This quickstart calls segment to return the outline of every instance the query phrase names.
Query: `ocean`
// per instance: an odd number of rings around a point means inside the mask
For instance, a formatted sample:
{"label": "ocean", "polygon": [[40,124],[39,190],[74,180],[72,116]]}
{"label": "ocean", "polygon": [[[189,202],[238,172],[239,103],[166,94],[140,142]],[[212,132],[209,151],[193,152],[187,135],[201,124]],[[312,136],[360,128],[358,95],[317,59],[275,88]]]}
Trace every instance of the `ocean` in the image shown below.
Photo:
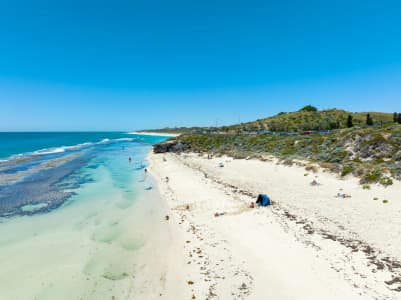
{"label": "ocean", "polygon": [[136,258],[148,242],[148,237],[154,234],[163,234],[163,227],[157,225],[163,217],[157,207],[161,205],[159,195],[152,179],[145,171],[147,164],[146,157],[151,149],[151,145],[167,138],[161,137],[129,134],[121,132],[92,132],[36,133],[0,133],[0,266],[0,289],[2,299],[94,299],[129,298],[138,275]]}

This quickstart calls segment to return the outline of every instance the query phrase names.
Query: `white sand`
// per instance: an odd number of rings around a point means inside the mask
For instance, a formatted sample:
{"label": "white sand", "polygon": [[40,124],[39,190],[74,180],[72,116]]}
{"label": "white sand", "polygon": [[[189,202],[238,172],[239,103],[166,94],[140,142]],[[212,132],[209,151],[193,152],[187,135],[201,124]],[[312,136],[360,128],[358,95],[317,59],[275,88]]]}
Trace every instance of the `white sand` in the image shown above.
{"label": "white sand", "polygon": [[[166,278],[178,278],[164,293],[165,298],[172,298],[176,287],[181,285],[181,295],[175,299],[249,299],[401,299],[401,292],[396,291],[401,286],[401,266],[393,261],[401,261],[401,202],[399,198],[401,187],[399,181],[387,188],[372,186],[370,190],[364,190],[353,177],[342,181],[332,174],[320,172],[314,174],[306,171],[301,167],[289,167],[277,164],[274,160],[267,162],[252,160],[233,160],[229,158],[216,158],[209,160],[193,154],[180,156],[169,154],[158,155],[150,154],[151,172],[159,181],[159,188],[166,200],[170,217],[169,225],[174,237],[176,255],[166,273]],[[248,209],[247,205],[255,199],[245,193],[257,194],[261,192],[268,193],[275,205],[267,208]],[[341,190],[353,197],[345,199],[332,197]],[[313,178],[320,182],[321,186],[309,186]],[[224,212],[224,216],[214,217],[216,212]],[[217,167],[221,161],[225,164],[224,168]],[[165,181],[167,175],[170,181]]]}
{"label": "white sand", "polygon": [[135,132],[131,132],[127,134],[145,135],[152,136],[171,137],[176,137],[180,135],[181,134],[170,133],[166,133],[150,132],[144,132],[139,131]]}

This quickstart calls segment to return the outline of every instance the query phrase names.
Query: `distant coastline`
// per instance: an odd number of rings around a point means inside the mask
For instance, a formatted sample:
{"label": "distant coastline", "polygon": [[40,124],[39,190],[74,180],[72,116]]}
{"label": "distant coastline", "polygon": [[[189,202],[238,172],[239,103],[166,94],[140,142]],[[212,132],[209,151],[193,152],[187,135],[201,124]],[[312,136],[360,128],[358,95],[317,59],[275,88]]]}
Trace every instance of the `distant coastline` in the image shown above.
{"label": "distant coastline", "polygon": [[137,134],[141,135],[156,136],[161,136],[172,137],[176,137],[180,135],[181,134],[173,133],[166,133],[150,132],[137,131],[133,132],[129,132],[129,134]]}

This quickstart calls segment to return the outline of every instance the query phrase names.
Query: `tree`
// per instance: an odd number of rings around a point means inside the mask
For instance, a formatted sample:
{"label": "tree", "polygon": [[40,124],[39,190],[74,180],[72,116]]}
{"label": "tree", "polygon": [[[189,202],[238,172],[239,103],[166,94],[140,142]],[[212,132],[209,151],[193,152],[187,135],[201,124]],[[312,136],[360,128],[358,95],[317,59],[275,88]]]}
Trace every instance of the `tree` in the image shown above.
{"label": "tree", "polygon": [[397,121],[400,125],[401,123],[401,113],[398,113]]}
{"label": "tree", "polygon": [[397,112],[394,112],[393,119],[394,123],[397,123],[398,121],[398,116]]}
{"label": "tree", "polygon": [[348,115],[347,122],[347,127],[349,128],[353,127],[353,119],[351,115]]}
{"label": "tree", "polygon": [[311,105],[306,105],[308,106],[304,106],[301,110],[300,108],[300,111],[317,112],[319,110],[315,107]]}
{"label": "tree", "polygon": [[373,124],[373,120],[371,116],[369,115],[371,114],[367,114],[366,119],[366,123],[368,126],[372,126]]}

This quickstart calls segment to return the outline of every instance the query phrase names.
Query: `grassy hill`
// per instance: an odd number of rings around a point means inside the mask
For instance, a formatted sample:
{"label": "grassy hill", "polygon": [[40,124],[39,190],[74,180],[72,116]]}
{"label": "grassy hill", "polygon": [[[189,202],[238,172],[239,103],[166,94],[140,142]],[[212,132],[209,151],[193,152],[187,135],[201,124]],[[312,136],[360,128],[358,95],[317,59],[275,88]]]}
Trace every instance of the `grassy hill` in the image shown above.
{"label": "grassy hill", "polygon": [[296,132],[320,130],[329,130],[347,128],[347,120],[350,115],[353,121],[353,126],[364,126],[366,123],[366,115],[370,114],[374,125],[379,125],[393,122],[393,114],[389,113],[371,112],[360,112],[354,113],[339,109],[331,109],[319,111],[310,111],[302,109],[295,112],[283,112],[274,116],[250,122],[220,127],[192,127],[168,128],[153,130],[143,130],[145,131],[179,133],[205,133],[218,132],[233,133],[250,132],[264,130],[290,132]]}
{"label": "grassy hill", "polygon": [[[280,158],[282,162],[290,164],[300,160],[305,161],[312,165],[318,165],[342,176],[352,174],[360,178],[360,182],[366,185],[377,182],[385,186],[393,183],[393,179],[401,180],[401,125],[393,122],[393,115],[386,113],[369,113],[373,119],[374,126],[366,126],[366,113],[351,113],[341,110],[333,109],[318,112],[302,111],[290,113],[283,113],[276,116],[252,122],[220,128],[213,133],[187,133],[155,147],[155,152],[178,151],[187,151],[203,153],[213,153],[219,155],[229,155],[239,159],[247,157],[263,159],[271,155]],[[297,131],[326,129],[321,124],[330,124],[330,122],[338,122],[341,128],[332,130],[329,134],[314,134],[290,136],[255,134],[247,132],[263,129],[270,130]],[[355,126],[347,128],[347,119],[351,114]]]}
{"label": "grassy hill", "polygon": [[[352,116],[354,126],[362,126],[366,124],[366,117],[368,113],[361,112],[357,113],[348,112],[344,110],[336,109],[328,109],[330,110],[314,111],[310,111],[302,110],[295,112],[284,113],[284,112],[274,116],[246,123],[222,127],[222,131],[230,132],[234,131],[238,132],[242,132],[264,130],[276,131],[297,132],[313,130],[329,130],[346,128],[348,116]],[[393,114],[387,113],[369,112],[374,124],[388,123],[393,121]]]}

